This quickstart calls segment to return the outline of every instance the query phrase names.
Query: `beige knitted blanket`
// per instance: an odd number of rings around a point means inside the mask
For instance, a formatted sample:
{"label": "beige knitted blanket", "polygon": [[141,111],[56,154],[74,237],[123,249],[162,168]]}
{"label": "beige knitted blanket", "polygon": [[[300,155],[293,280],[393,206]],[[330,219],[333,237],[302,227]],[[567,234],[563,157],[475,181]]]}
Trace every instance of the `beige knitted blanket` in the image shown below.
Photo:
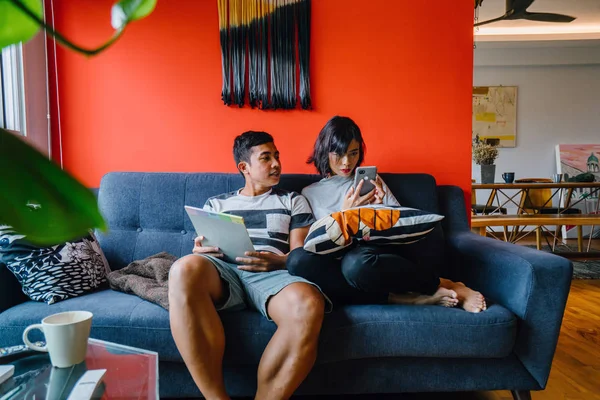
{"label": "beige knitted blanket", "polygon": [[127,267],[109,273],[107,277],[110,284],[111,289],[127,293],[134,294],[148,301],[155,303],[168,310],[169,309],[168,296],[168,276],[170,268],[177,257],[165,252],[161,252],[141,260],[132,261]]}

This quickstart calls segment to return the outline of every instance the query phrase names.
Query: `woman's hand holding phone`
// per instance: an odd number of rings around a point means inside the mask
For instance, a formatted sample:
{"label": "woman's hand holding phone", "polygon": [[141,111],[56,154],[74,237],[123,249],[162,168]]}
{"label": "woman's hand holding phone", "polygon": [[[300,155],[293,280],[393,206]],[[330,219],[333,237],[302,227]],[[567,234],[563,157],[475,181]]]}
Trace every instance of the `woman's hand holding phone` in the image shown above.
{"label": "woman's hand holding phone", "polygon": [[386,193],[383,189],[383,183],[378,174],[376,178],[377,179],[369,181],[374,185],[374,189],[360,197],[360,193],[364,180],[360,180],[356,188],[352,187],[350,188],[345,197],[342,207],[342,211],[355,207],[371,204],[383,204],[384,197]]}
{"label": "woman's hand holding phone", "polygon": [[342,206],[342,211],[346,210],[350,208],[356,207],[369,204],[372,204],[375,197],[376,189],[374,189],[362,196],[360,196],[360,193],[363,183],[362,179],[358,184],[356,188],[352,187],[350,188],[345,197]]}

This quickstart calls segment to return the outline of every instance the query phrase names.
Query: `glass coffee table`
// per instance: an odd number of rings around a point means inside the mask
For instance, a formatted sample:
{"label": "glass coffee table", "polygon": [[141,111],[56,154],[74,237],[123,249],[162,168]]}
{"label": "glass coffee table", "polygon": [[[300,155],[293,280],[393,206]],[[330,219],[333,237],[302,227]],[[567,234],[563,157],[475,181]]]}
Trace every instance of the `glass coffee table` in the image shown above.
{"label": "glass coffee table", "polygon": [[91,338],[90,337],[85,361],[69,368],[58,368],[52,367],[48,354],[39,352],[24,357],[7,363],[15,366],[14,376],[0,385],[0,400],[17,399],[45,399],[56,400],[67,399],[78,379],[88,370],[107,369],[102,382],[95,392],[92,398],[99,399],[144,399],[155,400],[159,399],[158,360],[158,353]]}

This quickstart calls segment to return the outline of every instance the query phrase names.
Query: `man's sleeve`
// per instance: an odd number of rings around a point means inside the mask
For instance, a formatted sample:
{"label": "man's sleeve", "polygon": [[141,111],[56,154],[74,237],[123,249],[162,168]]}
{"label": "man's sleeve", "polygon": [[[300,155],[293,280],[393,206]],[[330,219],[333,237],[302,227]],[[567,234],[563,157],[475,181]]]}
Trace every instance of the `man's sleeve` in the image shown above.
{"label": "man's sleeve", "polygon": [[315,221],[312,211],[308,202],[305,197],[297,193],[293,192],[291,195],[291,215],[290,230],[304,227],[312,225]]}

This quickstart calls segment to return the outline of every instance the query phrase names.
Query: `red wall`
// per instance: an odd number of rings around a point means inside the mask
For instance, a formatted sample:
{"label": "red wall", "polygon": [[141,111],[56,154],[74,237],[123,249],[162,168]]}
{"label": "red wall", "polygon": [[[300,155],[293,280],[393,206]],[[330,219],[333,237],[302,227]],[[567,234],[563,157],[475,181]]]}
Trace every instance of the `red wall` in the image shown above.
{"label": "red wall", "polygon": [[[89,186],[98,186],[101,176],[110,171],[235,171],[231,150],[233,138],[246,129],[265,130],[274,135],[282,156],[284,173],[308,173],[314,170],[305,163],[317,134],[326,121],[335,114],[350,116],[360,125],[368,147],[366,164],[376,164],[382,172],[425,172],[433,174],[439,183],[460,185],[466,192],[470,187],[472,52],[472,1],[436,1],[434,7],[431,2],[400,0],[395,1],[319,0],[312,2],[311,86],[314,111],[301,110],[268,112],[246,108],[225,107],[220,100],[221,67],[216,0],[160,0],[154,13],[148,18],[131,25],[116,45],[97,57],[87,58],[59,47],[57,51],[58,86],[64,167]],[[114,0],[90,1],[64,0],[55,2],[54,14],[57,29],[79,44],[94,46],[110,37],[110,7]],[[58,122],[53,118],[54,158],[60,160]],[[56,118],[55,77],[51,70],[53,114]]]}

